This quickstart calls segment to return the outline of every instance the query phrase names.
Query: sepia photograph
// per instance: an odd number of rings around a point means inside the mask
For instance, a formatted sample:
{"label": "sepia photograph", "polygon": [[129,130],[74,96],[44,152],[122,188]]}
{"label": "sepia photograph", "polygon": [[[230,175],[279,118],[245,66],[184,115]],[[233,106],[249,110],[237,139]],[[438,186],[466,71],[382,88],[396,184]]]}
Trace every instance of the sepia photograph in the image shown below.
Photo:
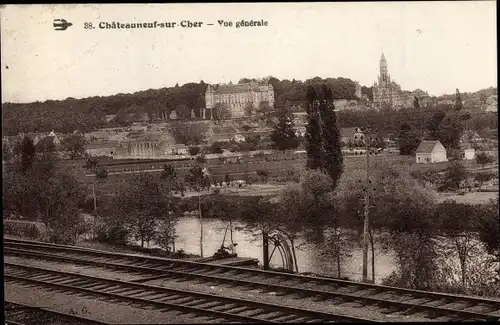
{"label": "sepia photograph", "polygon": [[4,325],[34,325],[391,322],[500,322],[500,247],[496,1],[379,1],[367,2],[84,4],[12,4],[0,6],[1,51]]}

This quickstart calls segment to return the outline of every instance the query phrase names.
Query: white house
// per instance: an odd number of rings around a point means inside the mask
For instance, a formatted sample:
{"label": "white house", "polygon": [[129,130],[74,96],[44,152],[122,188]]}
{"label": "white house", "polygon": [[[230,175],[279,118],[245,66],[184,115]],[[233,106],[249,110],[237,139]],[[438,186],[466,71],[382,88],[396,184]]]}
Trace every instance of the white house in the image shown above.
{"label": "white house", "polygon": [[464,152],[463,159],[468,160],[474,160],[476,156],[475,155],[475,149],[473,148],[467,148],[463,150],[465,151]]}
{"label": "white house", "polygon": [[423,163],[436,163],[440,162],[447,161],[447,155],[445,147],[437,140],[427,141],[429,140],[425,140],[420,143],[415,153],[416,157],[416,164]]}

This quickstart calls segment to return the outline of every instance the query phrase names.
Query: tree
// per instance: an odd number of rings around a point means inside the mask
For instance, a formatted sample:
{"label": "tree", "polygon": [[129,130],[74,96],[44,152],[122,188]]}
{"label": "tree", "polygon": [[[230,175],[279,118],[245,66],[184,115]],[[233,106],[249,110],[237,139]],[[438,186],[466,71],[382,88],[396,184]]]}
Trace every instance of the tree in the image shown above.
{"label": "tree", "polygon": [[420,109],[420,105],[419,100],[417,96],[415,96],[413,100],[413,106],[415,110],[419,110]]}
{"label": "tree", "polygon": [[298,140],[294,129],[293,114],[288,108],[282,107],[278,112],[278,122],[275,126],[273,130],[271,135],[271,139],[273,143],[273,147],[280,150],[295,149],[298,145]]}
{"label": "tree", "polygon": [[458,190],[460,187],[462,182],[467,179],[469,173],[468,173],[466,169],[460,161],[452,161],[450,165],[446,168],[445,173],[445,180],[439,189],[443,191],[450,190]]}
{"label": "tree", "polygon": [[62,141],[62,145],[65,150],[69,153],[71,159],[72,159],[83,156],[85,152],[87,142],[84,136],[80,134],[74,134],[67,137]]}
{"label": "tree", "polygon": [[254,106],[252,102],[247,102],[244,107],[244,115],[249,117],[253,115],[255,108],[254,110]]}
{"label": "tree", "polygon": [[217,104],[216,102],[212,108],[212,118],[217,121],[219,121],[219,122],[223,120],[230,119],[231,117],[231,111],[226,103],[222,103],[218,102]]}
{"label": "tree", "polygon": [[[168,250],[171,243],[172,245],[172,251],[176,252],[175,251],[175,227],[177,220],[174,216],[176,208],[169,205],[168,210],[169,217],[165,220],[161,220],[158,226],[159,230],[156,237],[157,242],[159,242],[162,248]],[[176,172],[174,166],[167,164],[165,164],[160,178],[163,182],[163,189],[171,195],[179,193],[184,194],[184,188],[183,184],[178,181]]]}
{"label": "tree", "polygon": [[191,119],[191,110],[187,105],[181,104],[177,106],[175,110],[178,117],[182,120],[186,120]]}
{"label": "tree", "polygon": [[16,151],[20,152],[21,158],[21,169],[22,173],[26,174],[28,171],[32,169],[36,156],[36,150],[35,146],[33,142],[29,137],[25,136],[20,144],[20,145]]}
{"label": "tree", "polygon": [[72,175],[57,169],[52,169],[48,173],[36,166],[45,162],[33,161],[32,169],[24,171],[9,171],[4,174],[4,192],[3,199],[5,215],[14,214],[27,220],[44,222],[50,230],[51,240],[58,243],[73,244],[77,235],[83,231],[82,224],[78,207],[84,201],[85,193],[79,182]]}
{"label": "tree", "polygon": [[299,272],[296,254],[296,241],[303,228],[303,215],[305,214],[306,206],[302,192],[298,188],[288,187],[283,190],[280,199],[280,204],[276,206],[274,215],[275,221],[274,219],[276,230],[277,230],[286,236],[290,243],[295,270],[297,272]]}
{"label": "tree", "polygon": [[261,113],[265,114],[269,113],[274,110],[273,109],[267,101],[263,101],[259,103],[258,112]]}
{"label": "tree", "polygon": [[306,96],[307,102],[307,117],[308,123],[306,127],[305,142],[306,146],[307,158],[307,162],[306,166],[310,169],[317,169],[322,167],[322,146],[321,129],[320,118],[316,103],[317,94],[313,86],[309,86],[307,90]]}
{"label": "tree", "polygon": [[83,167],[85,169],[90,172],[93,172],[97,168],[99,164],[99,160],[96,158],[88,158],[86,162]]}
{"label": "tree", "polygon": [[429,119],[426,127],[431,133],[432,138],[434,139],[438,138],[438,135],[439,127],[443,119],[445,118],[446,114],[442,111],[437,111],[437,112],[433,114],[432,118]]}
{"label": "tree", "polygon": [[189,148],[188,146],[188,151],[191,156],[195,156],[200,152],[200,148],[197,146],[190,146]]}
{"label": "tree", "polygon": [[[381,161],[376,161],[371,168],[370,182],[365,185],[365,179],[363,174],[351,174],[342,177],[336,190],[335,199],[335,214],[342,217],[338,222],[344,222],[345,227],[358,230],[358,235],[362,233],[364,218],[364,206],[362,200],[367,190],[370,197],[370,215],[369,236],[372,255],[372,276],[374,281],[375,267],[375,242],[379,240],[383,247],[389,248],[396,253],[398,269],[388,280],[391,285],[421,287],[427,287],[426,281],[430,281],[435,275],[436,261],[433,257],[432,235],[433,225],[433,207],[436,199],[435,194],[422,186],[414,179],[408,176],[408,172],[405,168]],[[422,278],[418,272],[429,275],[429,279]],[[420,269],[411,268],[419,264]]]}
{"label": "tree", "polygon": [[201,207],[201,191],[205,189],[210,187],[210,181],[207,174],[205,172],[200,166],[193,166],[189,171],[189,172],[185,179],[187,183],[191,189],[198,192],[198,210],[200,221],[200,256],[203,257],[203,219]]}
{"label": "tree", "polygon": [[257,173],[256,171],[257,176],[261,177],[263,183],[267,183],[268,176],[268,172],[265,170],[257,170]]}
{"label": "tree", "polygon": [[456,89],[455,102],[455,110],[458,111],[462,110],[463,106],[463,101],[462,103],[461,95],[458,89]]}
{"label": "tree", "polygon": [[479,183],[479,186],[478,191],[481,191],[481,189],[483,185],[484,182],[487,182],[495,178],[495,175],[492,173],[479,172],[475,175],[474,180],[475,181]]}
{"label": "tree", "polygon": [[[480,214],[479,222],[478,226],[479,238],[485,245],[488,252],[489,253],[497,257],[497,258],[500,263],[500,220],[498,216],[499,204],[499,199],[497,198],[494,200],[490,200],[487,204],[483,205],[482,210]],[[500,268],[498,276],[500,281]]]}
{"label": "tree", "polygon": [[419,145],[420,141],[416,133],[409,124],[403,123],[401,127],[398,139],[397,144],[402,155],[414,155],[415,151]]}
{"label": "tree", "polygon": [[217,141],[213,143],[212,144],[209,149],[209,152],[213,154],[222,154],[223,152],[223,147],[221,142]]}
{"label": "tree", "polygon": [[3,161],[7,162],[11,162],[15,157],[14,148],[11,144],[5,141],[3,141],[2,144],[2,155]]}
{"label": "tree", "polygon": [[320,106],[320,110],[322,126],[322,139],[323,143],[322,147],[324,151],[323,155],[324,163],[324,172],[328,174],[333,182],[332,187],[336,188],[339,179],[343,171],[343,162],[341,140],[340,132],[337,125],[337,121],[333,102],[332,91],[325,85],[323,85],[324,101]]}
{"label": "tree", "polygon": [[135,174],[126,186],[122,188],[114,199],[114,215],[119,216],[123,223],[130,229],[137,240],[141,241],[141,247],[144,247],[144,243],[149,243],[155,236],[157,232],[157,228],[159,221],[173,217],[169,212],[170,208],[173,204],[172,198],[169,192],[164,190],[161,182],[149,173],[143,174]]}
{"label": "tree", "polygon": [[261,144],[262,138],[260,135],[250,135],[252,134],[245,136],[245,143],[248,148],[249,152],[250,151],[258,149],[260,144]]}
{"label": "tree", "polygon": [[97,200],[96,189],[97,185],[101,183],[106,180],[108,176],[108,172],[102,167],[95,167],[92,171],[94,174],[94,181],[92,185],[93,202],[94,206],[94,212],[96,215],[97,211]]}
{"label": "tree", "polygon": [[435,218],[440,222],[440,229],[447,238],[451,240],[451,245],[444,244],[444,249],[453,253],[457,254],[460,262],[462,286],[465,291],[467,288],[467,277],[468,263],[470,259],[471,252],[477,244],[474,239],[477,227],[477,210],[471,205],[458,203],[448,200],[438,205]]}
{"label": "tree", "polygon": [[188,145],[199,145],[205,142],[207,128],[205,124],[201,123],[197,123],[189,124],[181,122],[175,122],[170,125],[170,129],[173,136],[177,143]]}
{"label": "tree", "polygon": [[494,157],[485,152],[480,152],[476,154],[476,162],[481,165],[484,170],[484,165],[494,162]]}

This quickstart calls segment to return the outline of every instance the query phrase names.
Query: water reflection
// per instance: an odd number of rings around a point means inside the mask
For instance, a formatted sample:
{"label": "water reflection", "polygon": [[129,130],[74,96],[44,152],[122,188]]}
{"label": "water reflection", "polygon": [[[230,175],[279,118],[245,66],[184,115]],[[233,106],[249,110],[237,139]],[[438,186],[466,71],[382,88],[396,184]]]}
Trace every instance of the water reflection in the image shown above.
{"label": "water reflection", "polygon": [[[301,248],[296,250],[298,267],[300,272],[310,272],[337,277],[337,267],[336,260],[324,253],[328,250],[325,244],[318,244],[300,239],[296,245]],[[195,217],[184,217],[179,220],[176,230],[177,237],[176,244],[176,250],[182,249],[188,253],[200,254],[199,242],[200,228],[199,220]],[[260,233],[252,234],[242,230],[244,224],[237,222],[233,222],[233,241],[238,244],[236,251],[240,257],[246,257],[257,258],[262,265],[262,239]],[[217,219],[204,219],[204,257],[212,256],[222,244],[224,237],[224,233],[228,223]],[[341,276],[346,276],[353,280],[362,280],[362,249],[357,242],[355,248],[350,252],[351,256],[344,259],[341,265]],[[376,259],[375,264],[376,282],[380,283],[381,279],[389,275],[395,268],[393,254],[383,252],[376,244]],[[276,251],[271,260],[271,265],[275,267],[282,266],[281,256]],[[371,255],[369,252],[369,268],[368,275],[371,279]],[[226,239],[225,246],[229,246],[230,240],[229,230]]]}

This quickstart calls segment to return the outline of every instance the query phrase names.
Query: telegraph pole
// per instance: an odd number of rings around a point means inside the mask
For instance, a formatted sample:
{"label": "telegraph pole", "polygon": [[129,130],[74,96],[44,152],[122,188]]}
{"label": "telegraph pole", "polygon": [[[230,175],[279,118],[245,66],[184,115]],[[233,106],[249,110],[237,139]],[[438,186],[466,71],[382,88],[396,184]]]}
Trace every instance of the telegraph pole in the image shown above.
{"label": "telegraph pole", "polygon": [[269,247],[268,249],[269,243],[268,234],[266,230],[264,230],[263,233],[263,263],[264,270],[268,270],[269,268]]}
{"label": "telegraph pole", "polygon": [[365,135],[366,159],[366,182],[364,192],[364,216],[363,239],[363,272],[362,270],[363,278],[363,282],[367,282],[368,276],[367,277],[368,263],[368,238],[369,216],[369,188],[370,184],[369,175],[369,150],[368,129]]}

